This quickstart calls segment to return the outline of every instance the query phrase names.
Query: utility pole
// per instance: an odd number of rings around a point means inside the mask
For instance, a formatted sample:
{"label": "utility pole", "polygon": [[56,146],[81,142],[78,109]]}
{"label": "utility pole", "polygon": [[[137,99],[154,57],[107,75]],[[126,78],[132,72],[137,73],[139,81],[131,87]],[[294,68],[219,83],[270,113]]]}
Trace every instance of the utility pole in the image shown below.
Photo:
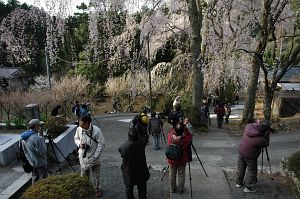
{"label": "utility pole", "polygon": [[51,88],[51,84],[50,71],[49,60],[48,59],[47,48],[45,45],[45,58],[47,73],[49,85],[50,90]]}
{"label": "utility pole", "polygon": [[150,61],[150,55],[149,48],[150,50],[149,43],[149,38],[150,38],[148,34],[147,39],[147,49],[148,53],[147,51],[148,57],[148,67],[149,83],[149,88],[150,92],[149,90],[150,100],[150,111],[152,114],[153,110],[152,97],[152,91],[151,80],[151,76]]}

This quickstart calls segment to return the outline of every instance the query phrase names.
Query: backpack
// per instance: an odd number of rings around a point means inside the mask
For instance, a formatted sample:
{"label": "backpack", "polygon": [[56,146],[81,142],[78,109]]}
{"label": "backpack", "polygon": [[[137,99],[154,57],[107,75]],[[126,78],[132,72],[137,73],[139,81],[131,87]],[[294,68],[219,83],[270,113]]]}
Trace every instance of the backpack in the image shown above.
{"label": "backpack", "polygon": [[25,155],[22,145],[22,140],[20,140],[19,143],[19,151],[17,153],[17,159],[18,161],[22,161],[22,165],[25,172],[28,173],[32,172],[33,169]]}
{"label": "backpack", "polygon": [[172,142],[169,146],[168,144],[165,154],[168,159],[175,160],[175,161],[180,159],[182,154],[181,143],[183,142],[179,143],[173,143],[173,139],[172,137]]}
{"label": "backpack", "polygon": [[154,135],[158,135],[161,131],[161,127],[160,120],[157,118],[154,118],[150,119],[150,134],[151,132],[153,136],[154,133]]}

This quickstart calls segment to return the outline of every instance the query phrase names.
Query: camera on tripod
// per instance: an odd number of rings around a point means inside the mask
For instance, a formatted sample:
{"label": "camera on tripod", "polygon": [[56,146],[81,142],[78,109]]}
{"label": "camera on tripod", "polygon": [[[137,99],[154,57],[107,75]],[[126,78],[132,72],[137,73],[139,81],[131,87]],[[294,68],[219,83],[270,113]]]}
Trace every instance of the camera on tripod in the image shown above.
{"label": "camera on tripod", "polygon": [[80,148],[84,149],[84,152],[82,157],[85,158],[88,151],[90,149],[90,145],[86,144],[82,144],[82,147]]}

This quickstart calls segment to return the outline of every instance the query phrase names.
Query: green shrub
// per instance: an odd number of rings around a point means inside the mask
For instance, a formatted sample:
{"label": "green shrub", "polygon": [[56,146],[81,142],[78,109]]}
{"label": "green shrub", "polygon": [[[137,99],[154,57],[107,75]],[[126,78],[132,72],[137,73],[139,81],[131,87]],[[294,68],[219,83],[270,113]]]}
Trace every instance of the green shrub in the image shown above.
{"label": "green shrub", "polygon": [[11,121],[10,120],[6,120],[5,123],[6,130],[7,129],[11,129],[12,128]]}
{"label": "green shrub", "polygon": [[23,118],[21,117],[16,117],[12,119],[12,123],[16,124],[15,125],[14,128],[17,129],[22,129],[26,128],[26,127],[23,122]]}
{"label": "green shrub", "polygon": [[300,178],[300,151],[297,152],[293,154],[289,157],[287,166],[288,170],[294,172],[294,173],[299,180]]}
{"label": "green shrub", "polygon": [[69,174],[67,175],[51,176],[45,179],[39,181],[33,186],[29,188],[22,194],[21,199],[41,199],[39,198],[48,199],[55,199],[61,198],[65,199],[82,198],[87,198],[93,191],[92,186],[87,177],[82,177],[78,174]]}

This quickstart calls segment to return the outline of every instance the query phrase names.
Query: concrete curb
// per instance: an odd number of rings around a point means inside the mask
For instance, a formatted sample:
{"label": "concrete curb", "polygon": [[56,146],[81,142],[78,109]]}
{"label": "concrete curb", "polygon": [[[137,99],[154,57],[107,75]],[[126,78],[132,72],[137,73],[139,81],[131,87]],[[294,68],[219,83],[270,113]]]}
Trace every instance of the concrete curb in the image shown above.
{"label": "concrete curb", "polygon": [[18,198],[23,191],[31,185],[31,177],[32,177],[31,173],[27,174],[28,173],[25,173],[14,182],[0,193],[0,199],[11,199]]}

